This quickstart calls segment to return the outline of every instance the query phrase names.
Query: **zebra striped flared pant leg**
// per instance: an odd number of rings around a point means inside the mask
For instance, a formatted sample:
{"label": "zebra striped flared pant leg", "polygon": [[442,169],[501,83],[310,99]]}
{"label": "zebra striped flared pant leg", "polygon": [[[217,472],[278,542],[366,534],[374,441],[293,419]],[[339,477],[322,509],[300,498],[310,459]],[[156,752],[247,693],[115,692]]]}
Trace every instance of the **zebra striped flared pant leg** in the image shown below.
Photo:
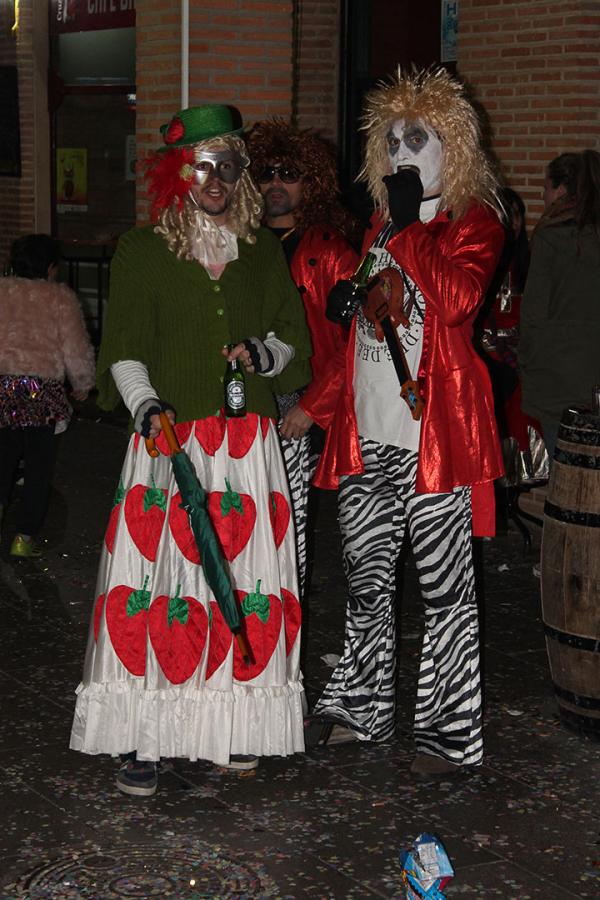
{"label": "zebra striped flared pant leg", "polygon": [[307,563],[307,527],[309,496],[311,480],[315,470],[317,459],[313,458],[311,451],[310,436],[307,434],[298,440],[287,439],[280,436],[280,440],[289,487],[296,538],[296,544],[298,571],[298,581],[300,598],[304,597],[305,590]]}
{"label": "zebra striped flared pant leg", "polygon": [[416,750],[436,754],[459,764],[478,764],[482,756],[481,711],[478,626],[472,555],[470,488],[457,488],[450,494],[417,495],[414,490],[418,454],[372,441],[361,440],[365,473],[342,479],[339,494],[340,524],[342,533],[344,564],[349,590],[344,653],[314,711],[347,723],[363,740],[385,740],[393,734],[396,690],[395,652],[395,567],[405,532],[408,527],[424,605],[424,633],[414,722]]}

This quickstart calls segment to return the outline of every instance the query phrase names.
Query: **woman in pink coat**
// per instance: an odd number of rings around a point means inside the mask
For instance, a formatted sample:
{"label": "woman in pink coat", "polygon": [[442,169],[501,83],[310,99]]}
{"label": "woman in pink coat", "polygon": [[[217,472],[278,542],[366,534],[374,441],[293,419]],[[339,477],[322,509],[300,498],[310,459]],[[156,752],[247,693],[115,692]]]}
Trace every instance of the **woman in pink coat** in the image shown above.
{"label": "woman in pink coat", "polygon": [[72,411],[67,398],[64,382],[68,377],[74,399],[84,400],[94,383],[94,354],[76,295],[67,287],[55,282],[59,257],[58,244],[49,235],[36,234],[20,237],[12,245],[10,261],[11,276],[0,279],[0,524],[10,497],[19,460],[24,459],[25,471],[22,501],[17,520],[17,531],[10,548],[11,555],[25,558],[39,556],[41,552],[34,539],[42,526],[46,515],[56,452],[56,435],[65,429]]}

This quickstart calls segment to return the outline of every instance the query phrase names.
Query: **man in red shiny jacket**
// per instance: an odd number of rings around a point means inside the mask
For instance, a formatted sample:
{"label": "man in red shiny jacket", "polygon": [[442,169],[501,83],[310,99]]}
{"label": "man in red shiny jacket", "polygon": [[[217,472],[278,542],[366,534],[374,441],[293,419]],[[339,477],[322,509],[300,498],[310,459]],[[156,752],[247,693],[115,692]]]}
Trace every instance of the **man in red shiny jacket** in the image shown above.
{"label": "man in red shiny jacket", "polygon": [[311,415],[312,406],[328,386],[334,374],[332,364],[346,345],[348,330],[326,318],[327,297],[338,280],[351,277],[359,257],[347,239],[355,229],[355,223],[340,202],[334,150],[327,142],[310,131],[295,129],[280,119],[258,122],[251,131],[248,142],[252,173],[265,202],[264,223],[280,238],[290,269],[291,275],[302,297],[313,348],[311,360],[312,380],[302,391],[277,396],[281,417],[279,429],[290,488],[296,529],[300,590],[304,594],[306,570],[306,536],[309,490],[324,436]]}
{"label": "man in red shiny jacket", "polygon": [[[383,741],[393,736],[395,713],[395,565],[407,530],[418,572],[425,617],[414,726],[416,754],[410,770],[416,778],[432,779],[482,762],[482,743],[478,629],[471,537],[494,533],[493,480],[503,472],[488,373],[472,347],[472,323],[496,267],[503,243],[503,232],[496,210],[496,182],[481,148],[476,116],[459,83],[443,70],[398,76],[366,97],[366,161],[361,177],[368,182],[377,213],[366,241],[370,271],[366,288],[348,280],[338,283],[329,297],[328,316],[351,327],[349,341],[338,375],[310,410],[313,419],[330,430],[315,482],[324,487],[339,485],[340,522],[349,592],[344,653],[305,730],[308,744],[325,743],[345,728],[361,740]],[[387,301],[388,321],[380,321],[382,301]]]}

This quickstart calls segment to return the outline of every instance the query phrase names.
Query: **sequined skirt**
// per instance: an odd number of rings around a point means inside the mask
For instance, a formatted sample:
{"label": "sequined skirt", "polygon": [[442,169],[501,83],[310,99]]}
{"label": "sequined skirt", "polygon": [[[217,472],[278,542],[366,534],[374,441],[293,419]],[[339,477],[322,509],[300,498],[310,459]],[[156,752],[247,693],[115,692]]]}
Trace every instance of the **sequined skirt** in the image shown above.
{"label": "sequined skirt", "polygon": [[45,425],[70,417],[72,411],[61,381],[51,378],[44,378],[34,375],[0,374],[0,427],[18,428]]}

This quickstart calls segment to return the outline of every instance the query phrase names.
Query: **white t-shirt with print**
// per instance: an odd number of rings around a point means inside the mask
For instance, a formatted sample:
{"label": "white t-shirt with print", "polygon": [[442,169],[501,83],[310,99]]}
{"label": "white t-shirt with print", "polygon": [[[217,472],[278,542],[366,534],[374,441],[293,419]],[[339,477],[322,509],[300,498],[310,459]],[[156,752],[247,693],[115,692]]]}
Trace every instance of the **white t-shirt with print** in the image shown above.
{"label": "white t-shirt with print", "polygon": [[[400,395],[400,385],[387,344],[377,340],[374,327],[358,309],[355,348],[355,364],[353,385],[355,410],[359,435],[364,438],[417,452],[419,446],[420,422],[413,419],[408,405]],[[425,311],[425,299],[416,285],[403,272],[404,290],[404,308],[409,320],[409,326],[398,325],[397,331],[405,356],[411,378],[416,379],[422,352]],[[384,245],[394,232],[391,226],[384,228],[370,249],[375,258],[370,276],[388,267],[400,269]],[[440,198],[436,197],[423,202],[420,209],[420,219],[424,222],[430,221],[435,215]]]}

